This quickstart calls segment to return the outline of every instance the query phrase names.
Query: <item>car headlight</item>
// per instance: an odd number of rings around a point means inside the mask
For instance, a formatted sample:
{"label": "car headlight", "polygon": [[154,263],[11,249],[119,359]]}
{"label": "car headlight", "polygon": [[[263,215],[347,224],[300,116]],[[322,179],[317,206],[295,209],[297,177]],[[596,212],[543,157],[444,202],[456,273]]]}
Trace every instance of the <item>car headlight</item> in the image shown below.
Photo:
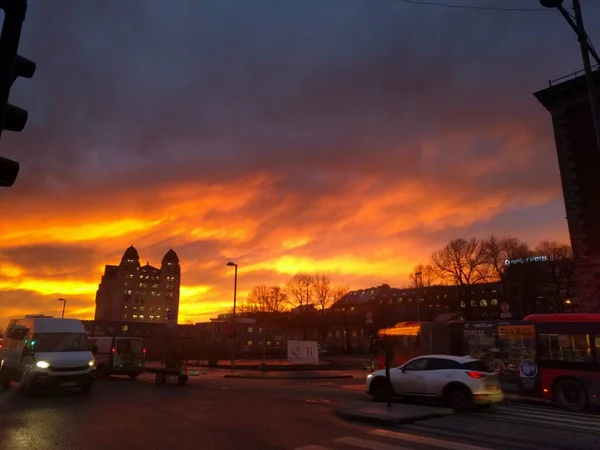
{"label": "car headlight", "polygon": [[48,362],[44,361],[38,361],[36,364],[36,366],[39,368],[46,369],[51,365]]}
{"label": "car headlight", "polygon": [[95,365],[95,360],[90,360],[88,364],[91,368],[92,367]]}
{"label": "car headlight", "polygon": [[372,374],[368,374],[366,378],[369,379],[373,378],[375,376]]}

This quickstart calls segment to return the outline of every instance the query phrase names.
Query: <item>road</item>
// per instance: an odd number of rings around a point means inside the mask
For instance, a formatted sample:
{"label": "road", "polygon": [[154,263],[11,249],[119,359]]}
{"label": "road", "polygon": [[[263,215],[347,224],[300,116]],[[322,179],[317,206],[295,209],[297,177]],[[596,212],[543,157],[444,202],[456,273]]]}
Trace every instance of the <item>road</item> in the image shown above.
{"label": "road", "polygon": [[186,449],[303,450],[351,449],[394,450],[475,450],[592,449],[600,447],[600,416],[568,413],[553,408],[525,405],[499,406],[489,411],[455,415],[389,429],[341,420],[333,412],[334,406],[367,398],[362,392],[362,380],[260,380],[226,379],[215,374],[194,378],[188,386],[156,386],[148,375],[136,381],[117,378],[98,382],[90,396],[73,393],[40,394],[26,399],[13,389],[0,395],[0,450],[91,450],[112,448],[121,450]]}

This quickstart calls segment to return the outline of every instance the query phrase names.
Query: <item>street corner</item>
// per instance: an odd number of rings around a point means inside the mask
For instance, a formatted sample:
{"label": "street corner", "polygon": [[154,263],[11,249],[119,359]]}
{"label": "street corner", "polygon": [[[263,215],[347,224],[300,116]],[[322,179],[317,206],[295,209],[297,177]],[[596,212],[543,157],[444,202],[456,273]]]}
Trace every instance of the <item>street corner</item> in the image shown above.
{"label": "street corner", "polygon": [[337,415],[343,418],[358,421],[376,423],[383,425],[393,425],[406,424],[442,416],[454,414],[454,409],[431,406],[392,403],[390,407],[385,403],[361,402],[341,406],[336,409]]}

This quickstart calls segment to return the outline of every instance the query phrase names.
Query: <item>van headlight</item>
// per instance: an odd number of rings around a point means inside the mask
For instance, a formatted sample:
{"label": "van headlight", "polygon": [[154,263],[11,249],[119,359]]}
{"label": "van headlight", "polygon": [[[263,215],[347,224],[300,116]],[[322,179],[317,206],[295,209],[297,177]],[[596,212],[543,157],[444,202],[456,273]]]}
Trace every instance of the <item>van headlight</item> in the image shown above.
{"label": "van headlight", "polygon": [[37,367],[42,369],[46,369],[51,365],[47,362],[45,361],[38,361],[36,364]]}
{"label": "van headlight", "polygon": [[89,366],[92,367],[95,365],[95,360],[90,360],[88,363]]}

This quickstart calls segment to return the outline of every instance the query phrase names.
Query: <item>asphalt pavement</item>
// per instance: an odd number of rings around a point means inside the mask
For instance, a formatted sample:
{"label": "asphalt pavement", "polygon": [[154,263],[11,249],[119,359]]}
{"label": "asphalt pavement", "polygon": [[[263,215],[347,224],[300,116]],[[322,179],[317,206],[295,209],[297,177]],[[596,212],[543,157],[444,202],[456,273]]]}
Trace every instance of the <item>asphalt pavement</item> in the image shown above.
{"label": "asphalt pavement", "polygon": [[38,394],[32,397],[23,397],[14,388],[0,395],[0,450],[90,450],[111,448],[121,450],[186,449],[337,450],[364,448],[375,450],[427,450],[440,449],[471,450],[595,449],[600,447],[600,416],[569,413],[553,408],[524,405],[499,406],[486,411],[446,416],[400,426],[387,428],[342,420],[333,411],[341,405],[369,400],[363,392],[363,379],[316,380],[261,380],[227,379],[216,373],[209,373],[205,376],[194,377],[187,386],[170,385],[156,386],[151,375],[144,375],[135,381],[124,379],[99,380],[89,397],[76,392]]}

